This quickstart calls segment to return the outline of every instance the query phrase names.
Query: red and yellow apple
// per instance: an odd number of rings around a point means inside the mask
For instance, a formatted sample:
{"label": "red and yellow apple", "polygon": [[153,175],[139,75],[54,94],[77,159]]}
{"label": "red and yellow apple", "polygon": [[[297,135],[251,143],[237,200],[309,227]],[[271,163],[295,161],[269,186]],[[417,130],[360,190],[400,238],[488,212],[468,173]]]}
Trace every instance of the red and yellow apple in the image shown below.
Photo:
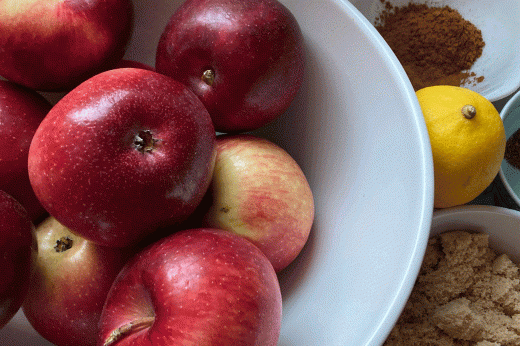
{"label": "red and yellow apple", "polygon": [[[206,209],[202,225],[206,227],[222,228],[242,236],[251,241],[266,254],[276,271],[280,271],[293,261],[301,251],[309,236],[314,218],[314,202],[312,192],[303,171],[288,152],[269,140],[250,135],[242,134],[238,135],[222,135],[217,138],[217,155],[212,182],[205,201],[209,205]],[[204,208],[199,208],[198,212],[204,213]]]}
{"label": "red and yellow apple", "polygon": [[124,55],[133,30],[133,4],[130,0],[4,0],[0,4],[0,75],[9,80],[37,90],[69,90],[88,78],[115,65]]}
{"label": "red and yellow apple", "polygon": [[214,229],[191,229],[178,232],[151,245],[130,260],[117,277],[108,295],[101,317],[98,345],[109,346],[150,346],[154,345],[187,346],[211,345],[216,346],[276,346],[280,331],[282,312],[282,299],[278,279],[270,262],[258,248],[248,241],[232,233]]}
{"label": "red and yellow apple", "polygon": [[100,315],[109,290],[115,278],[132,253],[130,249],[125,249],[101,246],[88,241],[72,232],[52,217],[48,217],[36,228],[36,237],[38,245],[38,254],[35,263],[35,272],[32,279],[27,296],[22,306],[25,315],[32,326],[40,335],[57,346],[96,346]]}

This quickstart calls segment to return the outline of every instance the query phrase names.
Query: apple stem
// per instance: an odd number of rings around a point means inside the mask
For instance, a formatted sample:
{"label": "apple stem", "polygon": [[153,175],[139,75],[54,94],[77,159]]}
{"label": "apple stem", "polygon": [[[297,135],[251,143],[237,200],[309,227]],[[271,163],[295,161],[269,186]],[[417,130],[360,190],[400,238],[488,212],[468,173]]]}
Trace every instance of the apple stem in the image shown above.
{"label": "apple stem", "polygon": [[215,72],[211,69],[207,69],[209,70],[205,70],[202,75],[201,80],[207,84],[207,85],[212,86],[214,81],[215,76]]}
{"label": "apple stem", "polygon": [[109,346],[114,344],[120,339],[128,334],[139,331],[146,328],[150,327],[153,323],[156,317],[144,317],[137,320],[128,323],[116,329],[112,332],[108,338],[104,343],[103,346]]}
{"label": "apple stem", "polygon": [[73,241],[71,238],[67,237],[61,237],[60,239],[56,241],[56,244],[54,248],[56,252],[62,252],[66,251],[72,247],[73,245]]}
{"label": "apple stem", "polygon": [[135,136],[134,141],[135,148],[139,151],[143,153],[148,152],[152,152],[154,149],[156,144],[159,140],[153,137],[151,131],[147,130],[142,130]]}

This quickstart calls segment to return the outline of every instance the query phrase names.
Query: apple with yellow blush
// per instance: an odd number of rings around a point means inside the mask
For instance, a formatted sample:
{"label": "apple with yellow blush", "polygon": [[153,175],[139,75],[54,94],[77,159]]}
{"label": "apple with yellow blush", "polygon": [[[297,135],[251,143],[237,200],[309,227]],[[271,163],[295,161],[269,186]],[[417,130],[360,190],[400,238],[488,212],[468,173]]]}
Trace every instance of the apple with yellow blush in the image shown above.
{"label": "apple with yellow blush", "polygon": [[248,239],[264,252],[278,273],[294,260],[301,251],[308,239],[314,219],[314,203],[312,191],[304,173],[289,153],[276,144],[266,139],[246,134],[238,135],[221,135],[217,137],[217,153],[214,171],[210,188],[197,213],[203,214],[202,221],[203,226],[223,229],[240,235]]}
{"label": "apple with yellow blush", "polygon": [[69,90],[90,77],[102,71],[112,68],[123,57],[133,29],[133,4],[130,0],[4,0],[0,4],[0,75],[7,79],[30,88],[44,91]]}

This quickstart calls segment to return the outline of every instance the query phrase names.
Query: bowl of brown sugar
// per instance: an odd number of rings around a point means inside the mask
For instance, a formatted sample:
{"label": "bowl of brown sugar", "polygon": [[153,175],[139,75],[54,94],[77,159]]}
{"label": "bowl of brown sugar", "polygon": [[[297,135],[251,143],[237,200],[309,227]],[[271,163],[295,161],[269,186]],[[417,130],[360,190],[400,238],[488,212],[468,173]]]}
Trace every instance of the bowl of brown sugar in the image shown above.
{"label": "bowl of brown sugar", "polygon": [[493,102],[511,95],[520,87],[520,50],[516,49],[520,40],[520,31],[518,27],[520,15],[520,0],[474,0],[470,1],[454,0],[351,0],[352,4],[373,24],[401,63],[415,90],[434,85],[451,85],[462,86],[477,92]]}
{"label": "bowl of brown sugar", "polygon": [[411,294],[400,316],[383,345],[387,346],[414,345],[457,345],[496,346],[520,345],[520,211],[500,207],[490,206],[467,205],[434,211],[432,220],[430,237],[419,273]]}

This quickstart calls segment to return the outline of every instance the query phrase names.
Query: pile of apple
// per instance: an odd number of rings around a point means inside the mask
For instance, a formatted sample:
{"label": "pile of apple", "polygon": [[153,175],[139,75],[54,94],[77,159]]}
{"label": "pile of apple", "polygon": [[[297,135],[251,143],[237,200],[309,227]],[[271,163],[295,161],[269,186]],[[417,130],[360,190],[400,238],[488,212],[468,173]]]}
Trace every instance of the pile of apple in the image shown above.
{"label": "pile of apple", "polygon": [[[37,333],[56,345],[234,345],[277,345],[281,325],[282,299],[277,274],[297,257],[308,238],[314,216],[314,200],[308,183],[298,164],[285,150],[268,140],[248,133],[269,123],[286,111],[302,83],[304,64],[303,40],[299,25],[288,9],[275,0],[186,0],[172,15],[158,42],[155,68],[140,63],[122,60],[133,29],[134,12],[131,0],[7,0],[0,3],[0,74],[5,80],[0,81],[0,262],[0,329],[21,309]],[[53,105],[42,96],[41,91],[62,91],[66,94]]]}

